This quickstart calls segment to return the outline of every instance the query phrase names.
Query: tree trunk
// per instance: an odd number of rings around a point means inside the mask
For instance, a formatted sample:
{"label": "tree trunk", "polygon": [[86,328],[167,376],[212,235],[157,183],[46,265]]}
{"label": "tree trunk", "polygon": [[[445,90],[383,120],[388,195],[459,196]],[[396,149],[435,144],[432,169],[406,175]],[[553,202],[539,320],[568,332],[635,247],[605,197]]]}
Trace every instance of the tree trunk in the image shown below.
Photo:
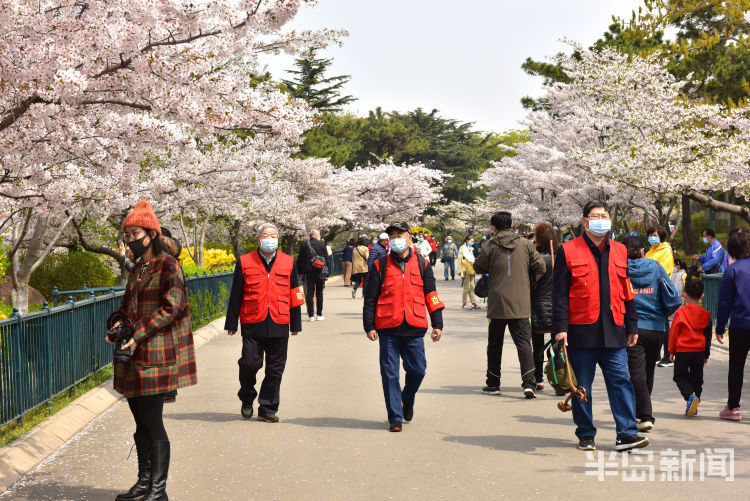
{"label": "tree trunk", "polygon": [[[736,205],[736,196],[735,189],[731,188],[729,192],[725,194],[725,201],[730,204]],[[727,232],[729,232],[736,228],[736,218],[735,214],[730,213],[728,222],[727,227]]]}
{"label": "tree trunk", "polygon": [[[11,279],[12,283],[11,298],[14,307],[23,314],[28,312],[28,283],[31,275],[49,254],[65,229],[74,217],[70,214],[45,244],[49,221],[47,217],[38,217],[32,224],[33,212],[30,208],[26,213],[22,225],[16,224],[12,231],[10,238],[10,248],[7,254],[10,264]],[[29,233],[31,226],[35,227],[29,238]]]}
{"label": "tree trunk", "polygon": [[11,301],[14,307],[18,309],[19,313],[23,314],[28,312],[28,285],[25,281],[12,284],[14,285],[11,291]]}
{"label": "tree trunk", "polygon": [[681,195],[682,215],[682,226],[683,248],[686,255],[694,255],[697,251],[697,243],[694,235],[691,216],[692,216],[691,205],[691,198],[686,195]]}
{"label": "tree trunk", "polygon": [[282,251],[287,254],[293,256],[294,254],[294,250],[295,236],[292,234],[288,234],[281,237],[282,245]]}
{"label": "tree trunk", "polygon": [[204,268],[205,262],[204,250],[206,239],[207,229],[209,221],[209,217],[205,217],[202,225],[200,234],[197,242],[196,243],[195,253],[198,260],[196,263],[199,267]]}
{"label": "tree trunk", "polygon": [[238,259],[245,253],[243,248],[242,248],[240,236],[241,223],[242,222],[238,219],[234,221],[229,230],[230,239],[234,254],[235,258]]}

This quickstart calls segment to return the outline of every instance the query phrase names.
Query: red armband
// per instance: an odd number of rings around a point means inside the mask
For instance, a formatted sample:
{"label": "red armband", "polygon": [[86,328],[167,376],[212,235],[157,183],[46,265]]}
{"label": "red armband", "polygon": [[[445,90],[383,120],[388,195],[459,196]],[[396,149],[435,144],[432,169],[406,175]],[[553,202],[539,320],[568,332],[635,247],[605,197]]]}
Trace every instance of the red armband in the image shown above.
{"label": "red armband", "polygon": [[300,286],[290,290],[290,307],[294,307],[299,306],[305,303],[303,292],[302,292]]}
{"label": "red armband", "polygon": [[444,309],[445,305],[440,298],[437,291],[433,291],[425,295],[425,301],[429,314],[439,309]]}

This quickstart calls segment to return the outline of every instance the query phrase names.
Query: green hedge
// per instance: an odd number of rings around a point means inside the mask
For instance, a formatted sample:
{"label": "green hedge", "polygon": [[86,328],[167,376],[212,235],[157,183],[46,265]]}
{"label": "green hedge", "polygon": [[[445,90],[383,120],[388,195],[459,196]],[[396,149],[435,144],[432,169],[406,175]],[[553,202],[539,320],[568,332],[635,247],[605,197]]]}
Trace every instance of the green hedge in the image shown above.
{"label": "green hedge", "polygon": [[116,277],[112,271],[97,254],[84,251],[72,251],[52,254],[31,274],[29,285],[43,294],[46,298],[50,298],[55,285],[60,290],[80,290],[85,283],[89,287],[103,287],[116,285]]}

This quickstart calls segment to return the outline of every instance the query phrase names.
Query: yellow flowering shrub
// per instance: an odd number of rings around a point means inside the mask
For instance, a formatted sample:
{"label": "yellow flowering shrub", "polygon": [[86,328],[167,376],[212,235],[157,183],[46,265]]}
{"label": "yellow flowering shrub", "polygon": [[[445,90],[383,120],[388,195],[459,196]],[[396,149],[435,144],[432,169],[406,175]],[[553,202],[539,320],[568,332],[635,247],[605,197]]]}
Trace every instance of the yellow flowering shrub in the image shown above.
{"label": "yellow flowering shrub", "polygon": [[[236,261],[236,259],[232,253],[221,249],[204,249],[204,270],[214,271],[233,267]],[[180,255],[180,260],[183,266],[191,268],[197,266],[190,255],[187,248],[183,248]],[[192,251],[193,247],[190,247],[190,251]]]}
{"label": "yellow flowering shrub", "polygon": [[424,227],[420,227],[418,226],[416,227],[412,227],[411,229],[411,233],[415,236],[420,232],[427,235],[432,236],[432,231]]}

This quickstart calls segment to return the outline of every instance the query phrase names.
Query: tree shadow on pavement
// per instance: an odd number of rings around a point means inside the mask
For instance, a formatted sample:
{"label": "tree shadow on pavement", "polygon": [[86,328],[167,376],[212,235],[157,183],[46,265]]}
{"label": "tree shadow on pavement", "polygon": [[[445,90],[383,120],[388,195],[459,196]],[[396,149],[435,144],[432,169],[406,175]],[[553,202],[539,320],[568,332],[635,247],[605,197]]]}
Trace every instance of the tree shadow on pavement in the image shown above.
{"label": "tree shadow on pavement", "polygon": [[[448,435],[442,438],[446,441],[458,443],[466,445],[477,446],[500,451],[507,451],[523,453],[534,453],[537,449],[565,447],[571,449],[575,444],[574,440],[549,437],[524,436],[520,435],[501,435],[479,436],[462,436]],[[548,455],[546,454],[536,453],[540,455]]]}
{"label": "tree shadow on pavement", "polygon": [[[575,424],[570,413],[564,413],[560,412],[558,417],[549,417],[542,415],[517,415],[513,417],[519,421],[525,423],[550,424],[557,424],[575,427]],[[601,429],[601,424],[597,426]]]}
{"label": "tree shadow on pavement", "polygon": [[[114,499],[117,495],[126,491],[127,487],[120,490],[105,489],[88,486],[74,486],[66,485],[55,482],[32,483],[19,484],[2,494],[0,494],[0,499],[27,500],[93,500]],[[30,477],[25,477],[23,481],[28,481]]]}
{"label": "tree shadow on pavement", "polygon": [[319,428],[336,428],[386,430],[386,426],[385,422],[333,417],[320,417],[318,418],[296,418],[283,420],[284,423]]}
{"label": "tree shadow on pavement", "polygon": [[443,386],[439,388],[420,388],[418,393],[448,394],[470,394],[472,395],[481,394],[481,387],[475,386]]}
{"label": "tree shadow on pavement", "polygon": [[235,413],[199,412],[201,413],[190,413],[168,414],[164,414],[163,418],[184,421],[196,421],[219,422],[226,422],[240,420],[244,420],[244,419],[239,412]]}

